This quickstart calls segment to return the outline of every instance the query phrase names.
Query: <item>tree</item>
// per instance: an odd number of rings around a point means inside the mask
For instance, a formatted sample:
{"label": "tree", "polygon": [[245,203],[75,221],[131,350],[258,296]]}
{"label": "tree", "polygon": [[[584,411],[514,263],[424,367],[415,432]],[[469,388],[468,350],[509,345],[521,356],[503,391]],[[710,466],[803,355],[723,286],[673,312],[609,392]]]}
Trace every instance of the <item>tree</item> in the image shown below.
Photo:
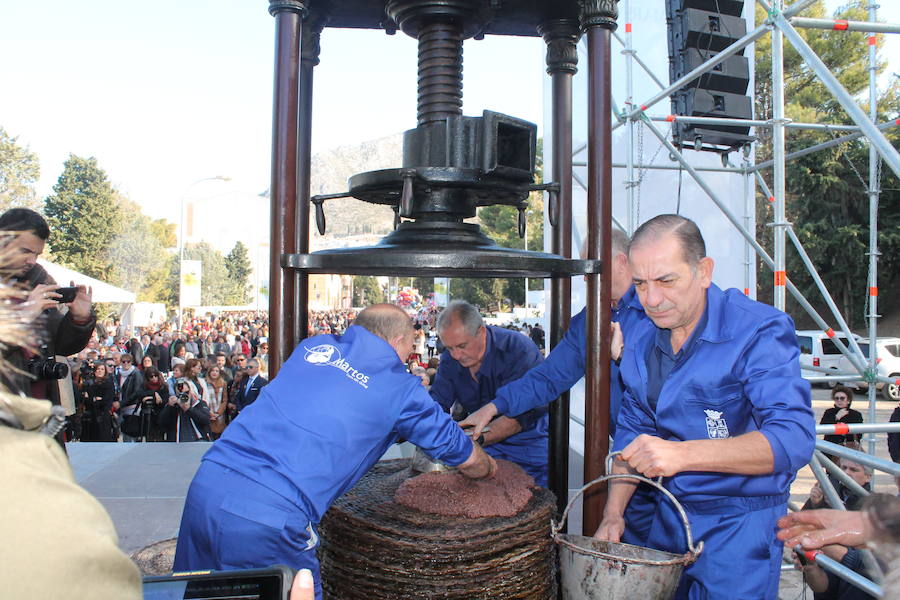
{"label": "tree", "polygon": [[359,307],[369,306],[384,302],[384,293],[375,276],[353,276],[353,288],[354,292],[353,305]]}
{"label": "tree", "polygon": [[118,203],[123,214],[128,215],[126,225],[121,227],[105,253],[105,259],[109,265],[107,282],[137,293],[138,301],[164,301],[166,293],[159,285],[164,279],[169,260],[169,256],[161,242],[150,218],[140,213],[140,209],[135,203],[120,197]]}
{"label": "tree", "polygon": [[22,207],[40,210],[40,203],[35,192],[34,185],[40,177],[40,164],[38,156],[29,150],[28,146],[22,147],[17,142],[19,137],[12,137],[0,126],[0,214],[13,207]]}
{"label": "tree", "polygon": [[45,199],[44,210],[51,232],[49,244],[54,259],[91,277],[106,280],[109,267],[107,252],[116,238],[125,218],[114,191],[104,171],[99,166],[95,158],[82,158],[71,154],[64,164],[64,169],[53,189],[54,193]]}
{"label": "tree", "polygon": [[231,285],[233,295],[235,300],[234,304],[245,304],[250,301],[251,293],[251,286],[249,281],[251,273],[251,264],[249,259],[247,247],[239,240],[238,240],[232,250],[225,258],[225,265]]}
{"label": "tree", "polygon": [[[224,257],[207,242],[201,242],[196,244],[187,244],[184,248],[184,260],[198,260],[202,262],[201,273],[201,304],[206,305],[234,305],[234,288],[231,284],[226,266]],[[177,306],[179,287],[179,263],[178,256],[175,256],[170,267],[168,286],[173,296],[173,304]]]}
{"label": "tree", "polygon": [[[853,141],[805,156],[787,164],[787,213],[799,238],[838,305],[852,326],[862,324],[866,308],[868,262],[867,251],[869,232],[867,185],[868,145],[863,141]],[[834,98],[806,65],[790,44],[784,46],[786,116],[796,121],[847,124],[853,123]],[[822,59],[850,93],[867,103],[868,69],[866,33],[800,29],[800,34]],[[879,214],[879,287],[883,296],[899,284],[895,276],[900,248],[900,199],[898,179],[886,168],[882,174]],[[771,62],[771,40],[766,37],[758,41],[756,47],[757,78],[756,85],[757,119],[772,118]],[[788,276],[819,310],[825,306],[797,253],[788,251]],[[838,135],[820,131],[789,130],[786,142],[787,153],[829,140]],[[878,105],[880,121],[896,118],[900,105],[900,95],[896,82],[881,94]],[[762,198],[757,204],[757,237],[772,250],[767,224],[772,221],[772,206]],[[850,20],[867,20],[865,7],[858,1],[835,13],[835,17]],[[772,158],[771,135],[761,128],[757,162]],[[760,298],[771,296],[771,277],[760,277]],[[823,6],[817,3],[803,16],[824,17]],[[900,137],[894,129],[886,133],[895,146],[900,146]],[[757,18],[765,18],[758,8]],[[771,172],[764,175],[771,182]]]}

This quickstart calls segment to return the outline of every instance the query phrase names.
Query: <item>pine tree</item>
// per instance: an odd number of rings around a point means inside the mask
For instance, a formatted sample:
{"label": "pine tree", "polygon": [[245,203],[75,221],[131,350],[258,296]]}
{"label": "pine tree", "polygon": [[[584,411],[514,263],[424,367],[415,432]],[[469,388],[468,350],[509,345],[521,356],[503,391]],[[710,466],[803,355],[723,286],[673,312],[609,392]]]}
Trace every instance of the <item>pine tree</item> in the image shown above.
{"label": "pine tree", "polygon": [[234,300],[233,304],[245,304],[249,302],[251,297],[251,286],[249,281],[251,273],[251,263],[248,254],[248,249],[241,241],[237,241],[231,251],[225,258],[225,265],[231,285],[233,301]]}
{"label": "pine tree", "polygon": [[64,169],[53,189],[55,193],[44,200],[44,212],[51,230],[49,245],[55,260],[86,275],[103,280],[107,280],[109,267],[107,252],[123,226],[123,219],[133,217],[124,215],[105,173],[99,166],[95,158],[86,158],[70,155],[64,164]]}

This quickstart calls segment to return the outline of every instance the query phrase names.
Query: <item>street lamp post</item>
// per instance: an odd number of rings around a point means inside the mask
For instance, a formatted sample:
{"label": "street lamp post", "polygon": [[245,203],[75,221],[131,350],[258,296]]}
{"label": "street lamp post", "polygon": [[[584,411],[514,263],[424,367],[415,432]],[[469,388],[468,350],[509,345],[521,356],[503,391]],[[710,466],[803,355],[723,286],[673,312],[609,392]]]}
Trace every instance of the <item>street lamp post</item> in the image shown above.
{"label": "street lamp post", "polygon": [[[524,286],[525,296],[524,300],[525,314],[525,318],[528,319],[528,278],[527,275],[524,279]],[[524,250],[527,251],[528,233],[528,216],[532,214],[534,210],[526,210],[526,222],[524,240]]]}
{"label": "street lamp post", "polygon": [[202,182],[211,180],[230,181],[232,178],[222,175],[201,178],[190,183],[185,189],[181,196],[180,202],[179,233],[179,249],[178,247],[179,261],[178,269],[179,275],[178,308],[178,328],[180,332],[183,327],[183,263],[184,259],[185,233],[185,216],[184,212],[185,204],[185,200],[190,190],[196,185]]}

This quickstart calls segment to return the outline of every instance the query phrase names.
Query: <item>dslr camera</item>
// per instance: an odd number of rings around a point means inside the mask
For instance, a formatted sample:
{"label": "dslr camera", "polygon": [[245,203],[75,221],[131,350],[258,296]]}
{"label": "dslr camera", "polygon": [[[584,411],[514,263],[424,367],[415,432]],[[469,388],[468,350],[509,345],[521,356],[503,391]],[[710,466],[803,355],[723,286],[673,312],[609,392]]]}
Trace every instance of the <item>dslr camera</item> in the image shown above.
{"label": "dslr camera", "polygon": [[68,364],[58,363],[54,356],[50,355],[48,347],[45,345],[40,347],[40,354],[29,359],[25,365],[25,371],[38,380],[57,380],[65,378],[69,372]]}
{"label": "dslr camera", "polygon": [[189,402],[190,398],[188,382],[186,378],[182,377],[177,379],[175,383],[175,387],[177,394],[177,400],[180,402],[185,403]]}

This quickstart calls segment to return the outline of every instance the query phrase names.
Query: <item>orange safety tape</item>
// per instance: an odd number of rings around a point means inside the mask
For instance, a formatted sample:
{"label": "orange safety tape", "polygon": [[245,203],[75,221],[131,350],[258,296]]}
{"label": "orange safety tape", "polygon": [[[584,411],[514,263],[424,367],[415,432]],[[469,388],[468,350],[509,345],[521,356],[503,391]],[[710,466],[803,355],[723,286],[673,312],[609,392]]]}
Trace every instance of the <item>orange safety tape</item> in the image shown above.
{"label": "orange safety tape", "polygon": [[835,21],[833,28],[835,30],[847,30],[849,26],[848,20],[839,19]]}
{"label": "orange safety tape", "polygon": [[845,435],[849,433],[850,429],[848,424],[841,422],[834,424],[835,435]]}
{"label": "orange safety tape", "polygon": [[774,286],[786,286],[786,271],[775,271],[774,282]]}
{"label": "orange safety tape", "polygon": [[830,328],[824,331],[828,338],[833,338],[835,337],[835,333],[833,329],[834,328]]}

